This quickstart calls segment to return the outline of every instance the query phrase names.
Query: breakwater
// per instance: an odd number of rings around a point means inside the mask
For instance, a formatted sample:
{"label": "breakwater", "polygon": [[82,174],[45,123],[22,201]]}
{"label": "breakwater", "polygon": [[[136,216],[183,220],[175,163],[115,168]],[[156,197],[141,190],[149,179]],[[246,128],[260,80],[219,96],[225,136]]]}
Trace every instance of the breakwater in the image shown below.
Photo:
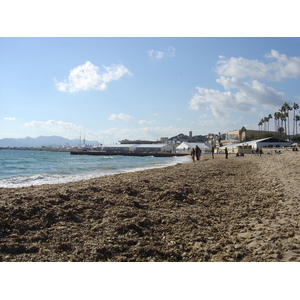
{"label": "breakwater", "polygon": [[190,154],[186,153],[176,153],[156,152],[127,152],[107,151],[84,151],[76,150],[74,151],[70,151],[70,154],[73,155],[97,155],[112,156],[116,155],[129,156],[144,156],[163,157],[173,157],[186,156]]}

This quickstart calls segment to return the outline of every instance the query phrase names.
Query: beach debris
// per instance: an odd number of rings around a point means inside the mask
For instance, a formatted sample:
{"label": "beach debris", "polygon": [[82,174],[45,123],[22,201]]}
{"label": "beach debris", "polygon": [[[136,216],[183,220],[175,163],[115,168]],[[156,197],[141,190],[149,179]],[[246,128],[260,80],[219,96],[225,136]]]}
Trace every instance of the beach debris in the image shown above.
{"label": "beach debris", "polygon": [[288,151],[278,155],[265,156],[259,160],[254,156],[248,155],[241,159],[233,157],[227,161],[221,158],[202,160],[201,164],[186,164],[160,169],[111,176],[74,183],[28,187],[19,189],[1,189],[0,222],[0,261],[112,261],[116,262],[127,261],[138,262],[159,261],[189,262],[208,261],[300,261],[300,240],[299,230],[300,224],[299,177],[299,159],[296,152]]}

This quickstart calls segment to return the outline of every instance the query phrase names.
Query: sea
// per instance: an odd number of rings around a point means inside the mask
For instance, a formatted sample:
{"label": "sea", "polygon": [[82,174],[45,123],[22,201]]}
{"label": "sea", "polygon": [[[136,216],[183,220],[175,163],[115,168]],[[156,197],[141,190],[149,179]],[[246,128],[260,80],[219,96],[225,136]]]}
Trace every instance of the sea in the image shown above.
{"label": "sea", "polygon": [[0,187],[5,188],[15,188],[36,185],[66,183],[95,178],[103,176],[121,173],[131,172],[155,168],[160,168],[173,165],[180,163],[186,163],[190,161],[189,156],[173,157],[161,157],[145,156],[147,157],[123,156],[119,155],[113,156],[109,155],[105,156],[72,155],[68,152],[56,152],[29,150],[0,149]]}

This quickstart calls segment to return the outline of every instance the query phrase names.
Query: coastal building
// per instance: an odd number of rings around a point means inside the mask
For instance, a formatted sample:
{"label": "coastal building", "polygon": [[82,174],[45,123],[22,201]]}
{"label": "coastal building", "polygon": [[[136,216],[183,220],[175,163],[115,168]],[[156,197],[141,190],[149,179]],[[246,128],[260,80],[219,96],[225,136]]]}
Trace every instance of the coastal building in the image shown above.
{"label": "coastal building", "polygon": [[172,137],[168,139],[168,144],[178,144],[185,141],[186,142],[188,142],[190,138],[189,137],[189,136],[183,134],[179,134],[179,135]]}
{"label": "coastal building", "polygon": [[204,136],[200,135],[192,136],[192,130],[191,132],[190,130],[189,135],[180,134],[176,136],[169,138],[167,142],[169,144],[179,144],[183,142],[196,143],[202,143],[206,142],[207,139]]}
{"label": "coastal building", "polygon": [[182,142],[178,147],[177,145],[176,152],[189,152],[194,148],[195,148],[197,144],[198,146],[201,150],[205,152],[206,151],[210,151],[210,148],[206,145],[203,143],[192,143]]}
{"label": "coastal building", "polygon": [[125,152],[134,151],[135,149],[135,145],[131,144],[103,144],[101,150],[109,152]]}
{"label": "coastal building", "polygon": [[280,138],[280,133],[282,137],[282,138],[286,138],[286,135],[283,131],[282,133],[274,131],[253,130],[249,130],[244,127],[240,130],[236,130],[230,131],[227,134],[226,139],[227,143],[229,143],[249,141],[257,139],[261,139],[265,137],[269,137],[272,136]]}
{"label": "coastal building", "polygon": [[226,134],[221,134],[219,131],[219,134],[217,134],[209,133],[209,134],[205,136],[206,140],[206,145],[210,147],[211,148],[212,146],[217,147],[221,146],[220,145],[221,140],[224,140],[226,138]]}
{"label": "coastal building", "polygon": [[140,145],[136,145],[135,151],[138,152],[171,152],[173,151],[173,147],[171,145],[165,144],[142,144]]}
{"label": "coastal building", "polygon": [[167,137],[161,137],[160,140],[161,143],[167,143],[169,138]]}
{"label": "coastal building", "polygon": [[291,147],[291,142],[281,139],[277,137],[269,137],[267,138],[255,140],[239,143],[235,143],[226,145],[219,148],[219,152],[224,152],[226,146],[228,150],[228,151],[232,153],[242,152],[245,153],[252,153],[252,151],[257,149],[266,148],[270,149],[275,148]]}

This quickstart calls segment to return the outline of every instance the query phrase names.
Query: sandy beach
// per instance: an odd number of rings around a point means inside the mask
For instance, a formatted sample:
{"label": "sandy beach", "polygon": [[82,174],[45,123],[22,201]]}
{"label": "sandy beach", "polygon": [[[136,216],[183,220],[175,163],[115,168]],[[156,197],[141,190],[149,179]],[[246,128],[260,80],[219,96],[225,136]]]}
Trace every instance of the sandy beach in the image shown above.
{"label": "sandy beach", "polygon": [[149,261],[198,262],[209,261],[224,262],[255,262],[300,261],[300,188],[299,184],[300,168],[300,152],[284,150],[281,155],[272,155],[264,154],[260,157],[250,154],[240,158],[231,153],[228,160],[223,154],[217,154],[213,160],[210,155],[203,155],[199,161],[169,167],[115,175],[79,182],[55,185],[46,185],[12,189],[0,188],[0,261],[13,261],[17,262],[34,261],[42,262],[47,261],[58,262],[62,261],[85,262],[109,261],[114,262],[145,262]]}

